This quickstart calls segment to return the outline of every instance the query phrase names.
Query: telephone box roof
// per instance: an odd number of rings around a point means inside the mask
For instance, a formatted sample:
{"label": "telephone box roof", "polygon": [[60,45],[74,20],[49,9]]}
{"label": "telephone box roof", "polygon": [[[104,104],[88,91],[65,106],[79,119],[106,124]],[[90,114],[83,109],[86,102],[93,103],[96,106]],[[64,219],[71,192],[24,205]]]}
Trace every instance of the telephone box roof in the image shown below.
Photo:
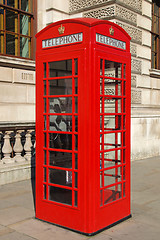
{"label": "telephone box roof", "polygon": [[131,38],[128,34],[123,28],[116,24],[110,21],[97,19],[93,18],[75,18],[71,19],[61,20],[53,23],[49,25],[43,29],[35,35],[37,39],[37,37],[41,36],[40,35],[51,28],[61,24],[71,23],[75,23],[88,26],[89,27],[91,27],[102,24],[108,24],[113,26],[117,28],[119,28],[119,30],[123,32],[130,41],[131,39]]}

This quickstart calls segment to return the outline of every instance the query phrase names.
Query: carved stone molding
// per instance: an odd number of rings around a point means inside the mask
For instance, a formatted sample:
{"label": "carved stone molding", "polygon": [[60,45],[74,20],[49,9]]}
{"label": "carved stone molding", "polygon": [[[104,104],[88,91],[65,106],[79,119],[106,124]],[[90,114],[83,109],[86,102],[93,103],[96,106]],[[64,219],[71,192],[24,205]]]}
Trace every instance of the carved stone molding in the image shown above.
{"label": "carved stone molding", "polygon": [[137,54],[137,46],[131,43],[130,48],[131,55],[136,56]]}
{"label": "carved stone molding", "polygon": [[136,87],[136,85],[137,77],[134,75],[132,75],[131,78],[131,87]]}
{"label": "carved stone molding", "polygon": [[141,74],[142,68],[142,62],[141,61],[134,58],[131,58],[131,72],[132,72],[136,73]]}
{"label": "carved stone molding", "polygon": [[134,104],[141,104],[142,100],[142,97],[141,90],[133,89],[131,89],[131,103]]}
{"label": "carved stone molding", "polygon": [[130,41],[134,41],[141,44],[142,42],[142,31],[137,28],[136,28],[132,26],[130,26],[118,21],[116,21],[116,25],[117,24],[123,28],[131,37],[133,39]]}
{"label": "carved stone molding", "polygon": [[101,19],[104,18],[113,17],[115,14],[115,6],[109,6],[111,7],[106,7],[94,10],[93,10],[83,13],[83,17],[88,17]]}

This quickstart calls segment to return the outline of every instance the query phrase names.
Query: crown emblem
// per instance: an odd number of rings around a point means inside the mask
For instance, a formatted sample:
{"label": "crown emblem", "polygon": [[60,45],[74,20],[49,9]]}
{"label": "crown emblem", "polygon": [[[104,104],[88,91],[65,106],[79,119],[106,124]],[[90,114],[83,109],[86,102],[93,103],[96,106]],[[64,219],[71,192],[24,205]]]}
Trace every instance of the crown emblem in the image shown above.
{"label": "crown emblem", "polygon": [[65,27],[61,25],[58,29],[59,33],[59,34],[63,34],[65,30]]}
{"label": "crown emblem", "polygon": [[114,35],[114,28],[113,30],[112,25],[110,29],[109,28],[110,35]]}

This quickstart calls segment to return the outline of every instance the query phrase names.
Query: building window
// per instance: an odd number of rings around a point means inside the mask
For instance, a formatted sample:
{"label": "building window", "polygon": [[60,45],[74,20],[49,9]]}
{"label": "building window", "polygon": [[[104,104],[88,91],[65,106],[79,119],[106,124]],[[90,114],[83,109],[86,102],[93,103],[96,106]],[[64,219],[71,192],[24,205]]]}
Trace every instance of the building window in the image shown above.
{"label": "building window", "polygon": [[26,58],[33,59],[33,0],[0,0],[0,52],[1,54],[14,56]]}
{"label": "building window", "polygon": [[152,51],[151,62],[152,68],[156,69],[160,69],[160,1],[158,0],[153,0],[152,3]]}

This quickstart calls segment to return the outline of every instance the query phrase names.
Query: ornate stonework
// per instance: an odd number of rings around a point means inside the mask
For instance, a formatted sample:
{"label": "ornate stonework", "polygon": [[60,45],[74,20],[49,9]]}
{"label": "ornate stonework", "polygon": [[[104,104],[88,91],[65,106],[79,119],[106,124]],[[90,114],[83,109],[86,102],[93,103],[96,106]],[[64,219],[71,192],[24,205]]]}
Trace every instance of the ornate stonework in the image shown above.
{"label": "ornate stonework", "polygon": [[[70,7],[69,5],[69,12],[80,11],[96,6],[101,5],[112,1],[110,0],[70,0],[69,3]],[[129,0],[119,0],[119,2],[121,2],[125,7],[125,5],[131,7],[133,9],[140,11],[142,11],[142,0],[133,0],[135,1]]]}
{"label": "ornate stonework", "polygon": [[136,87],[136,80],[137,80],[135,75],[132,75],[131,78],[131,87]]}
{"label": "ornate stonework", "polygon": [[90,7],[99,5],[105,3],[109,2],[111,0],[80,0],[82,1],[78,0],[70,0],[69,5],[70,5],[69,7],[69,11],[71,12],[84,9],[90,8]]}
{"label": "ornate stonework", "polygon": [[136,56],[137,54],[137,46],[131,43],[130,48],[131,55]]}
{"label": "ornate stonework", "polygon": [[142,0],[118,0],[124,4],[129,6],[137,10],[142,11]]}
{"label": "ornate stonework", "polygon": [[118,18],[136,25],[137,21],[137,14],[136,14],[131,11],[126,9],[126,8],[116,5],[112,5],[108,7],[97,8],[93,10],[91,10],[87,12],[83,13],[83,17],[89,17],[101,19],[106,18],[104,19],[109,18],[115,16],[113,17],[118,17]]}
{"label": "ornate stonework", "polygon": [[131,59],[131,72],[132,72],[136,73],[141,74],[142,68],[142,62],[139,60],[132,58]]}
{"label": "ornate stonework", "polygon": [[111,17],[115,15],[115,6],[109,6],[111,7],[107,7],[94,10],[89,11],[83,14],[83,17],[88,17],[101,19]]}
{"label": "ornate stonework", "polygon": [[125,8],[118,5],[116,5],[115,8],[115,15],[120,18],[124,20],[124,21],[131,22],[131,23],[136,25],[137,23],[137,14],[132,11],[129,10]]}
{"label": "ornate stonework", "polygon": [[141,90],[133,89],[131,89],[131,103],[134,104],[141,104],[142,98]]}
{"label": "ornate stonework", "polygon": [[137,28],[133,27],[134,26],[127,25],[121,22],[117,21],[116,20],[116,24],[118,24],[120,26],[130,35],[132,39],[131,41],[134,41],[141,44],[142,42],[142,31]]}

